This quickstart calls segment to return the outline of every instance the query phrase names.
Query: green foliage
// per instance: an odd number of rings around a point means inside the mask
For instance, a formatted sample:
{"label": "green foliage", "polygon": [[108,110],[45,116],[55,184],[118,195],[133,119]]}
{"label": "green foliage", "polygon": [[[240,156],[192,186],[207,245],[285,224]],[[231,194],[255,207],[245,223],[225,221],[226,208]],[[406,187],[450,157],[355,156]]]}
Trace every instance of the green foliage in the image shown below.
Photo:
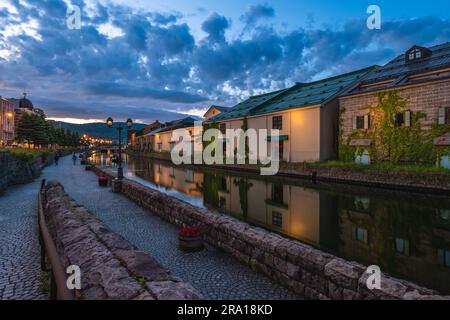
{"label": "green foliage", "polygon": [[57,128],[45,120],[45,114],[41,111],[30,113],[24,113],[21,117],[17,129],[17,137],[20,142],[25,142],[31,143],[37,146],[47,146],[45,145],[55,144],[66,147],[75,147],[80,145],[80,137],[78,133],[69,131],[61,128]]}
{"label": "green foliage", "polygon": [[24,161],[28,162],[39,156],[47,156],[53,153],[55,151],[52,149],[43,148],[39,149],[35,149],[15,148],[7,148],[5,149],[0,149],[0,152],[5,152],[9,153],[15,157]]}
{"label": "green foliage", "polygon": [[[412,113],[411,126],[407,127],[400,127],[395,125],[395,119],[396,115],[407,110],[407,99],[402,98],[396,91],[378,93],[378,105],[369,108],[372,121],[371,129],[365,130],[355,130],[348,136],[345,142],[341,131],[340,136],[339,160],[353,163],[356,154],[362,154],[363,150],[368,150],[372,162],[388,161],[396,165],[400,163],[416,164],[426,166],[433,166],[439,157],[450,152],[449,148],[435,147],[433,143],[433,139],[450,131],[449,126],[435,125],[432,130],[423,130],[421,124],[421,119],[426,118],[426,114],[422,112]],[[372,142],[370,147],[360,147],[350,146],[350,142],[355,139],[368,139]],[[343,109],[340,116],[340,128],[342,128],[342,116],[346,111]]]}
{"label": "green foliage", "polygon": [[354,162],[338,161],[329,161],[325,162],[318,162],[313,165],[322,168],[336,168],[358,170],[364,171],[377,170],[384,170],[392,172],[402,172],[425,173],[443,173],[448,174],[450,173],[450,169],[435,167],[437,166],[415,165],[401,165],[388,162],[384,162],[372,163],[371,165],[367,165],[359,164]]}
{"label": "green foliage", "polygon": [[234,185],[238,187],[239,191],[240,203],[242,212],[245,218],[247,216],[248,212],[248,193],[251,188],[254,185],[246,178],[239,178],[241,179],[234,180]]}

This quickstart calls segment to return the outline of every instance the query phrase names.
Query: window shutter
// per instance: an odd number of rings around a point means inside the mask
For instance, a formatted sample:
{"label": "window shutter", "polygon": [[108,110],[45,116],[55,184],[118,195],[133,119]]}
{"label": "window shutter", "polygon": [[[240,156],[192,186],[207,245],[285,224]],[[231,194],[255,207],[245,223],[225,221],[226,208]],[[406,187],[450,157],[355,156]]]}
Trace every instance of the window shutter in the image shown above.
{"label": "window shutter", "polygon": [[412,122],[411,116],[412,118],[412,112],[410,111],[405,111],[404,116],[404,123],[406,127],[410,127]]}
{"label": "window shutter", "polygon": [[440,107],[438,109],[438,124],[440,125],[444,125],[446,122],[446,108]]}
{"label": "window shutter", "polygon": [[368,244],[369,241],[368,236],[368,230],[365,230],[364,235],[364,243],[367,244]]}
{"label": "window shutter", "polygon": [[357,117],[355,114],[352,118],[352,124],[353,130],[356,130],[357,128]]}
{"label": "window shutter", "polygon": [[370,115],[368,114],[364,116],[364,129],[366,129],[366,130],[370,128]]}

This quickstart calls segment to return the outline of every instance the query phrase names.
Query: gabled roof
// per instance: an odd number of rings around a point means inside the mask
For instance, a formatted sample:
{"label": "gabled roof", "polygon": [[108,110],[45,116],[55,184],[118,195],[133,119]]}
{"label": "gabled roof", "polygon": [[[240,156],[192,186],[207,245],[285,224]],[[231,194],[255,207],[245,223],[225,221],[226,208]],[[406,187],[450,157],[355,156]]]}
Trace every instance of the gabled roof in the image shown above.
{"label": "gabled roof", "polygon": [[[389,89],[416,83],[417,81],[411,78],[412,76],[422,74],[422,73],[435,71],[446,68],[450,68],[450,43],[446,43],[428,48],[421,47],[416,45],[409,49],[403,54],[400,55],[382,67],[378,68],[372,72],[360,83],[358,87],[351,90],[347,90],[343,95],[369,92],[379,90]],[[407,53],[416,48],[427,50],[425,58],[420,59],[416,59],[412,61],[408,61],[407,57]]]}
{"label": "gabled roof", "polygon": [[183,128],[193,127],[195,124],[195,119],[191,117],[187,117],[179,120],[176,120],[164,123],[162,126],[146,134],[145,135],[145,136],[149,136],[154,134],[159,133],[170,131]]}
{"label": "gabled roof", "polygon": [[249,115],[252,109],[263,104],[281,93],[288,89],[285,89],[256,96],[253,96],[246,100],[229,109],[225,112],[218,115],[206,121],[207,122],[213,122],[236,118],[244,117]]}
{"label": "gabled roof", "polygon": [[236,118],[240,118],[248,116],[264,114],[322,104],[326,102],[373,70],[375,66],[363,69],[321,80],[309,83],[296,83],[293,87],[257,96],[251,97],[232,108],[227,112],[221,114],[208,120],[208,122],[216,122]]}
{"label": "gabled roof", "polygon": [[211,107],[211,108],[215,108],[222,112],[225,112],[229,110],[231,108],[227,107],[214,105],[212,106]]}

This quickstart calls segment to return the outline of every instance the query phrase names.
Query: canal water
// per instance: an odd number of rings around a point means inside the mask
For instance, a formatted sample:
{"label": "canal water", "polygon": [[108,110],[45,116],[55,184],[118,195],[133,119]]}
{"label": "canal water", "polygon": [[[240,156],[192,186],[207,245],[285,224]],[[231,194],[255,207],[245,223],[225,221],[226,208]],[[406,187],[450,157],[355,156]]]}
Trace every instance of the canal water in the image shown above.
{"label": "canal water", "polygon": [[[126,157],[124,170],[126,177],[199,207],[203,207],[218,213],[227,214],[287,237],[299,240],[348,260],[356,261],[366,265],[378,265],[384,272],[400,278],[410,280],[419,284],[439,291],[444,294],[450,294],[450,197],[408,193],[352,186],[343,184],[313,183],[305,179],[263,178],[257,175],[243,175],[226,171],[197,168],[176,167],[169,162],[138,158]],[[112,168],[109,155],[98,154],[92,158],[99,165]]]}

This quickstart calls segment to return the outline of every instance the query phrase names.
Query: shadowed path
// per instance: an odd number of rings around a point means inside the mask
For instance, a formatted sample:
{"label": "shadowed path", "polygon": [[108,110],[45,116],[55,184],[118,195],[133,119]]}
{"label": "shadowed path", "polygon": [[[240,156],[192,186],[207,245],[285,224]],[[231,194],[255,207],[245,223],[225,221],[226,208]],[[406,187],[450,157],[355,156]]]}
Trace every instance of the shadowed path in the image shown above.
{"label": "shadowed path", "polygon": [[44,294],[39,287],[40,265],[40,247],[38,241],[37,214],[37,193],[41,182],[37,180],[29,184],[10,187],[0,196],[0,300],[17,299],[47,299],[47,295]]}

